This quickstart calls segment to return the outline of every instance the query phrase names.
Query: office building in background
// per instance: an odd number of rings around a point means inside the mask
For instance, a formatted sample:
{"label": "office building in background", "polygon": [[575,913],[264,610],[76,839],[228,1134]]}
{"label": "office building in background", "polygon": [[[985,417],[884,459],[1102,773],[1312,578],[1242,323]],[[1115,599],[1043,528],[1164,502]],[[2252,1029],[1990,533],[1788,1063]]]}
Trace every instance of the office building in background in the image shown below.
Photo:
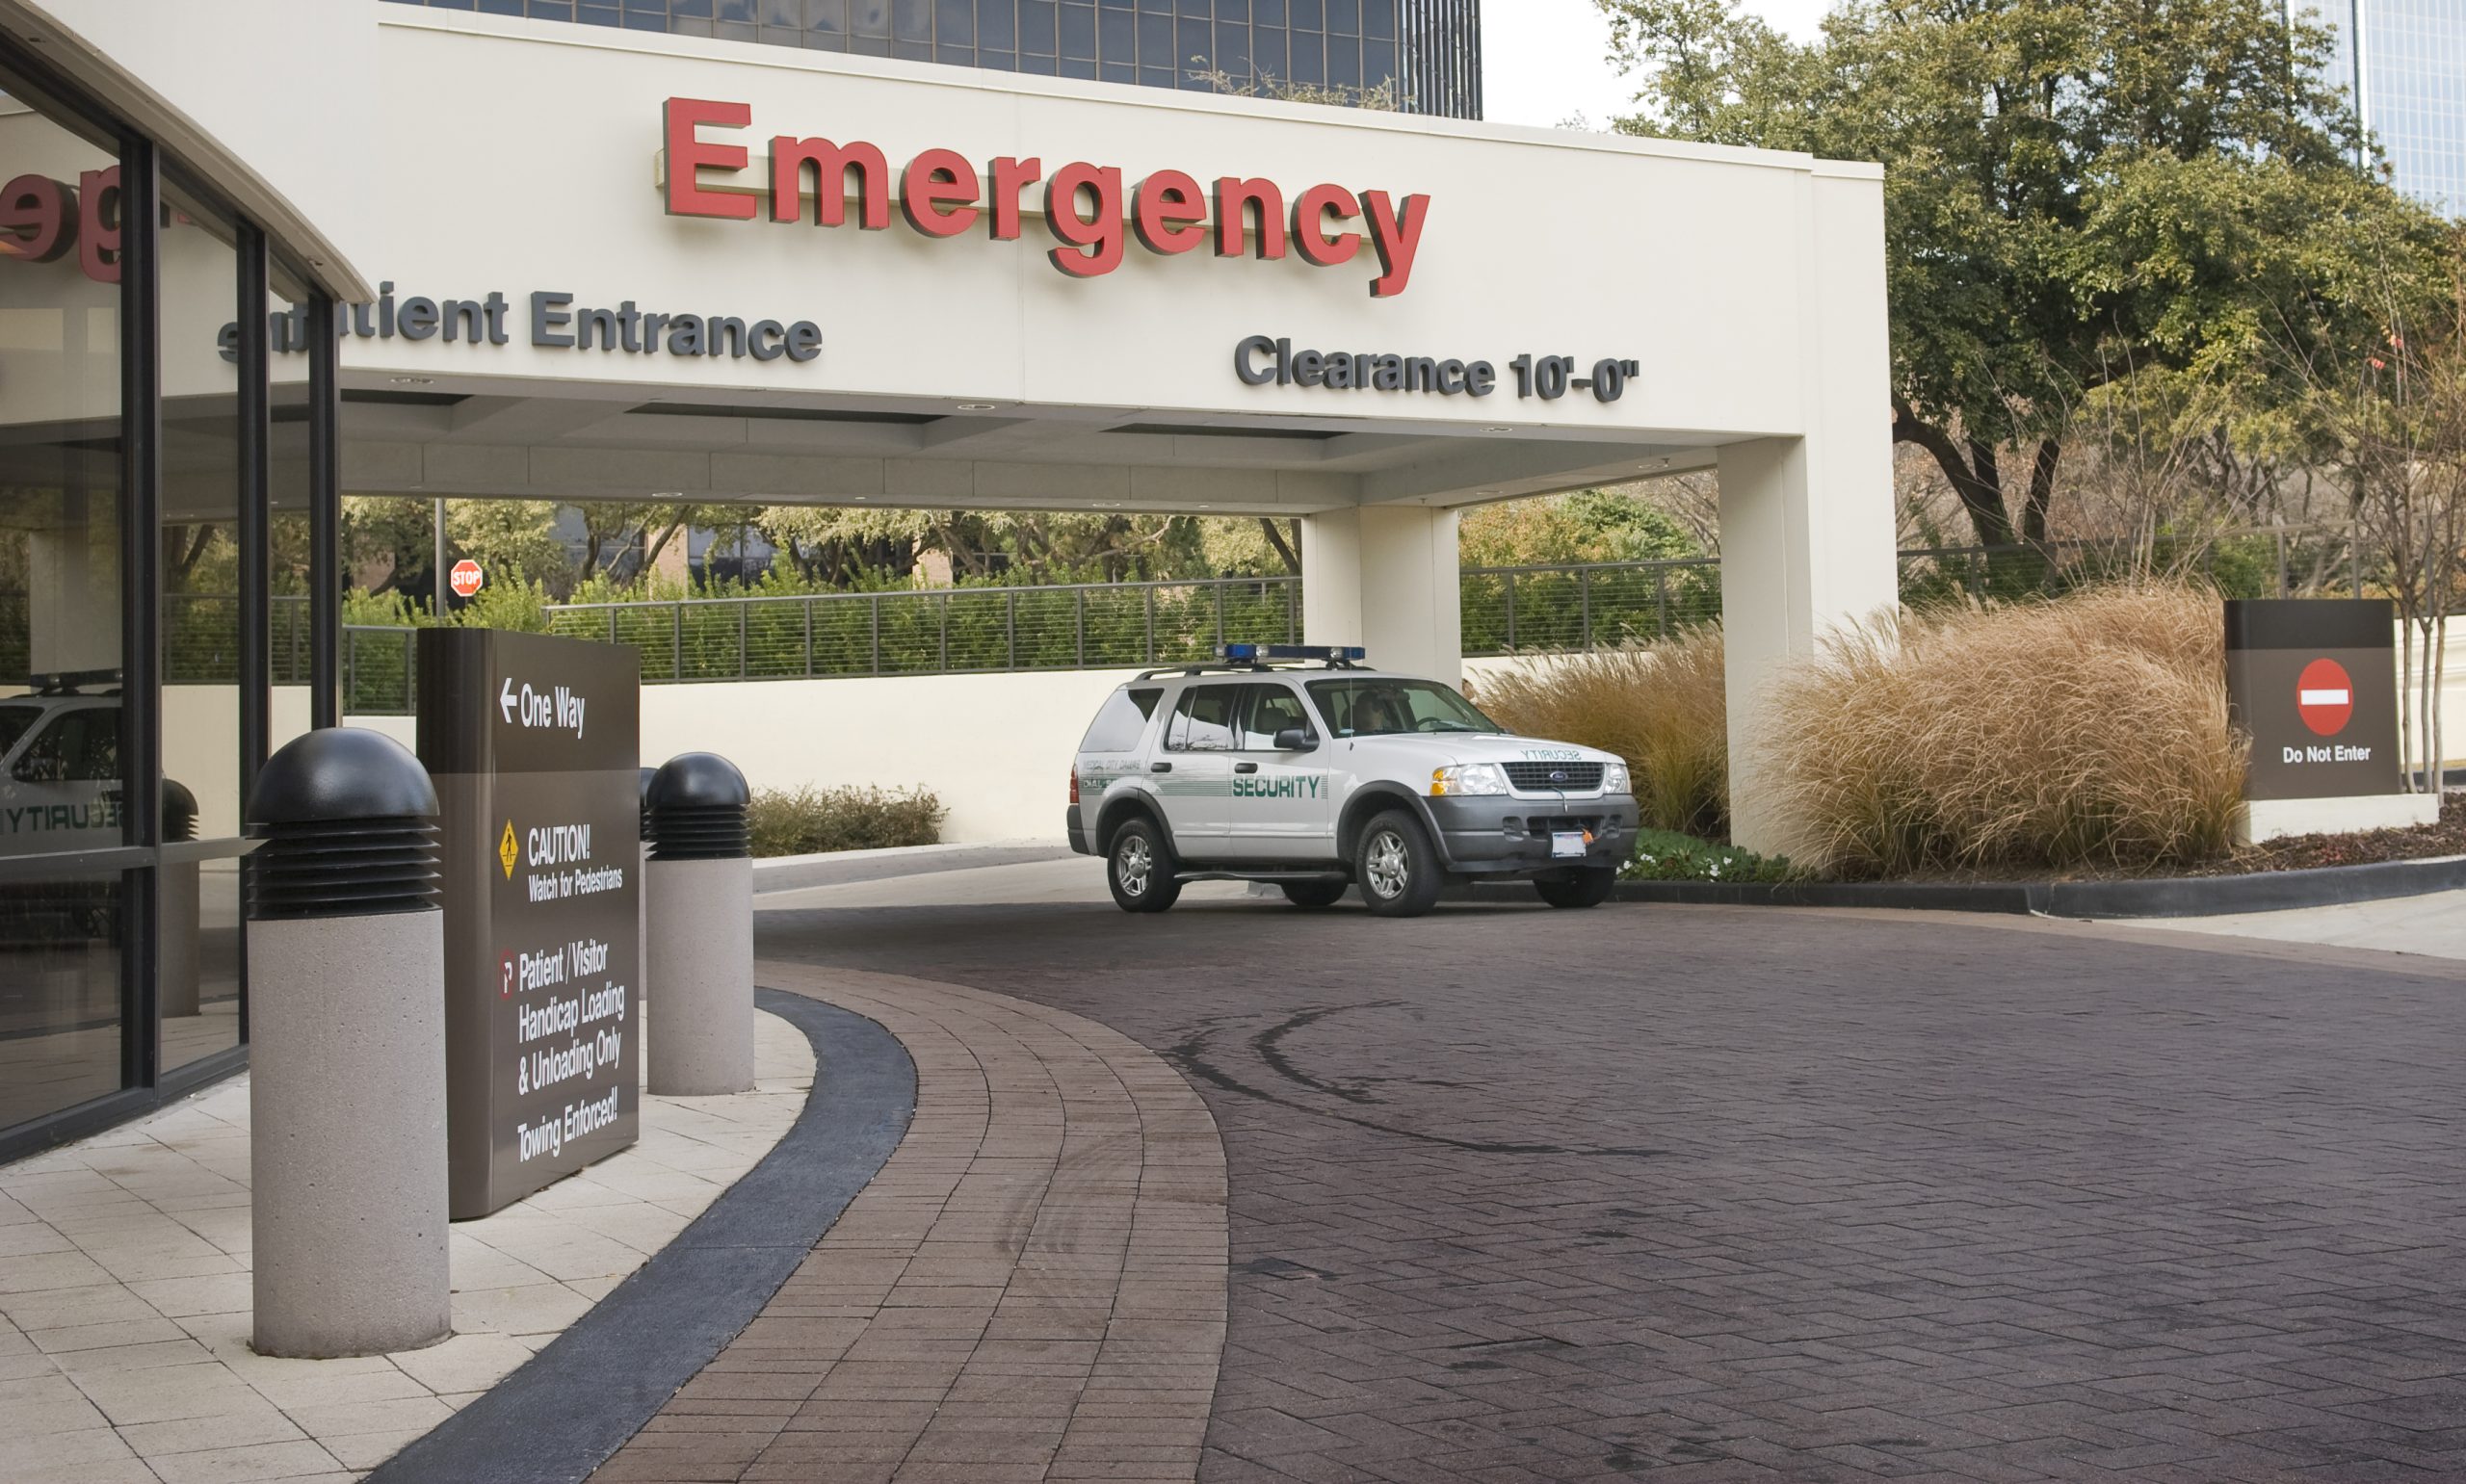
{"label": "office building in background", "polygon": [[1408,113],[1471,119],[1482,117],[1480,0],[396,0],[403,3],[1074,78],[1201,91],[1300,91],[1314,100],[1395,106]]}
{"label": "office building in background", "polygon": [[2466,210],[2466,0],[2324,0],[2318,17],[2333,29],[2337,40],[2330,79],[2348,90],[2364,124],[2376,139],[2396,188],[2454,216]]}

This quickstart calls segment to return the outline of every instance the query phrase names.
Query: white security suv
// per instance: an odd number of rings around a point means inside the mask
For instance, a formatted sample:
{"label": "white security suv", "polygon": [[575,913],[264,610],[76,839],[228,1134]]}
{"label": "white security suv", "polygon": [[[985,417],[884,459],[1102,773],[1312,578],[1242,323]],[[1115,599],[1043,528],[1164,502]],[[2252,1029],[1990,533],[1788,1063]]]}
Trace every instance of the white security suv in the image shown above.
{"label": "white security suv", "polygon": [[1373,913],[1404,917],[1430,911],[1446,881],[1474,876],[1529,879],[1551,906],[1588,907],[1608,898],[1639,821],[1626,764],[1609,752],[1508,734],[1446,683],[1359,667],[1360,649],[1227,645],[1221,663],[1151,671],[1113,691],[1082,742],[1072,769],[1067,832],[1075,851],[1105,856],[1113,898],[1126,912],[1165,911],[1191,880],[1237,879],[1275,883],[1297,906],[1327,907],[1354,885]]}

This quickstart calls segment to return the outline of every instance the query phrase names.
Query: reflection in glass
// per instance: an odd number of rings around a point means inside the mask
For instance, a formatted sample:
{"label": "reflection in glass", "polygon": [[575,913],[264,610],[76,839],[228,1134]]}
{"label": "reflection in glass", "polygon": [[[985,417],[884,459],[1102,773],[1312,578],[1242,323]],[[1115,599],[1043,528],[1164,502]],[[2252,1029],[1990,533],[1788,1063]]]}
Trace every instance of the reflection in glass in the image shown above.
{"label": "reflection in glass", "polygon": [[120,811],[119,235],[118,161],[111,150],[36,110],[22,89],[0,94],[0,179],[8,182],[11,227],[0,230],[0,706],[6,706],[0,752],[0,1128],[116,1090],[121,1078],[120,878],[48,866],[64,853],[123,845]]}
{"label": "reflection in glass", "polygon": [[162,1067],[167,1071],[238,1044],[241,982],[239,863],[235,846],[241,834],[239,502],[237,326],[233,322],[238,270],[234,224],[212,206],[166,176],[167,220],[161,238],[163,401],[162,486],[158,553],[163,589],[163,839],[168,846],[199,840],[232,847],[204,862],[170,854],[157,874],[158,989],[162,1021]]}

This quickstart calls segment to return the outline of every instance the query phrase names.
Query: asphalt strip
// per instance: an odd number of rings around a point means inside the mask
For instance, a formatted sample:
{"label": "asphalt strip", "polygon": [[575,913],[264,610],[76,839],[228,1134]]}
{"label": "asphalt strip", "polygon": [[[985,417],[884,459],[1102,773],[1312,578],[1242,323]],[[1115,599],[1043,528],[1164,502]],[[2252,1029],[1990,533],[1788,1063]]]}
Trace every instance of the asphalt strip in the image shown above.
{"label": "asphalt strip", "polygon": [[876,1022],[809,998],[762,988],[756,1002],[802,1030],[816,1051],[815,1089],[795,1124],[765,1158],[611,1294],[485,1394],[399,1452],[367,1477],[370,1484],[433,1484],[439,1480],[487,1481],[491,1484],[574,1484],[588,1477],[750,1322],[897,1148],[916,1106],[916,1068],[897,1039]]}

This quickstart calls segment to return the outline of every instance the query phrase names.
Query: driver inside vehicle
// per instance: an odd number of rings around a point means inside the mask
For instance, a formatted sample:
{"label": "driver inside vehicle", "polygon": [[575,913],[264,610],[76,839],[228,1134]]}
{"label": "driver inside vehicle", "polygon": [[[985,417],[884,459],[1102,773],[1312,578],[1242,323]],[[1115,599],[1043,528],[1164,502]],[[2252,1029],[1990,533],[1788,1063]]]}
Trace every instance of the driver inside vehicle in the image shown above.
{"label": "driver inside vehicle", "polygon": [[1355,704],[1352,729],[1355,735],[1386,735],[1407,730],[1404,718],[1400,714],[1396,698],[1383,690],[1372,690],[1360,694]]}

